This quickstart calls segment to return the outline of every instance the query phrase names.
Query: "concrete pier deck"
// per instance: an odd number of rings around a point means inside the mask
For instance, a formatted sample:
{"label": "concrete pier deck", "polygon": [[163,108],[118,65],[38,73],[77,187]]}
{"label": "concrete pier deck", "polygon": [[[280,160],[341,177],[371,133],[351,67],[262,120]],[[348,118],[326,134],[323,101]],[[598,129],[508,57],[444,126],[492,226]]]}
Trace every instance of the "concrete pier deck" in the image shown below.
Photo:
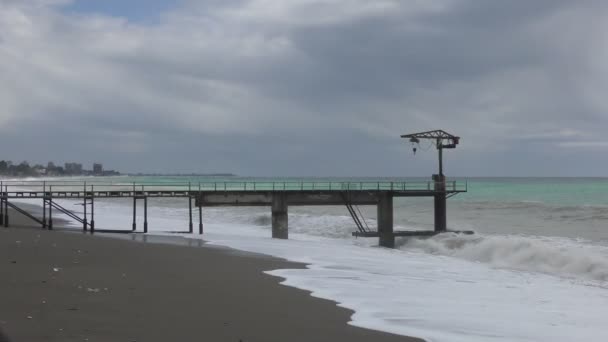
{"label": "concrete pier deck", "polygon": [[[289,181],[281,182],[212,182],[190,183],[109,183],[68,181],[18,182],[5,181],[0,183],[0,221],[7,227],[10,221],[7,214],[9,206],[25,215],[28,215],[12,202],[16,199],[41,199],[44,209],[42,221],[33,216],[29,217],[48,229],[52,229],[52,210],[57,210],[82,223],[84,231],[99,232],[109,232],[95,229],[94,220],[94,207],[95,199],[122,198],[133,198],[133,232],[137,230],[136,215],[137,200],[144,200],[144,233],[147,233],[147,198],[186,198],[189,202],[190,223],[188,232],[193,234],[192,201],[199,211],[199,233],[203,235],[202,208],[224,206],[267,206],[271,208],[272,218],[272,234],[274,238],[288,239],[288,206],[313,206],[346,205],[359,230],[352,235],[363,237],[379,237],[379,245],[393,248],[395,236],[414,236],[417,232],[394,232],[393,227],[393,199],[399,197],[433,197],[435,205],[435,230],[431,232],[420,232],[419,236],[428,236],[446,231],[446,198],[468,191],[468,182],[450,181],[425,181],[403,182],[374,181],[358,182]],[[378,231],[371,231],[361,225],[353,206],[372,205],[378,208]],[[80,217],[57,204],[56,199],[82,199],[84,204],[84,216]]]}

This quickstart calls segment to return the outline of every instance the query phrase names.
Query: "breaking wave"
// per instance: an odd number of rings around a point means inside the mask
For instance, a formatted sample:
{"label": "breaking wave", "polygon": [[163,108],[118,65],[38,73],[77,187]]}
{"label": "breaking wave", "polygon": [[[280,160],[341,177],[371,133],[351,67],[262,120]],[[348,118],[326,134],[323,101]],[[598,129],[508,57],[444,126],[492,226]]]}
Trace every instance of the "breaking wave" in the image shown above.
{"label": "breaking wave", "polygon": [[452,234],[443,234],[427,239],[406,239],[399,241],[400,249],[417,250],[433,254],[455,257],[470,261],[490,264],[494,267],[544,273],[564,277],[590,280],[604,282],[608,281],[608,248],[578,243],[572,240],[517,236],[467,236]]}
{"label": "breaking wave", "polygon": [[536,216],[541,215],[547,219],[559,219],[575,221],[583,221],[608,220],[608,206],[602,205],[589,205],[585,204],[577,205],[558,205],[534,201],[524,201],[499,202],[498,201],[476,202],[463,203],[465,210],[489,210],[510,211],[519,213],[528,212],[534,212]]}
{"label": "breaking wave", "polygon": [[253,223],[257,226],[270,226],[272,222],[271,216],[266,214],[267,215],[261,214],[263,215],[259,215],[253,218]]}

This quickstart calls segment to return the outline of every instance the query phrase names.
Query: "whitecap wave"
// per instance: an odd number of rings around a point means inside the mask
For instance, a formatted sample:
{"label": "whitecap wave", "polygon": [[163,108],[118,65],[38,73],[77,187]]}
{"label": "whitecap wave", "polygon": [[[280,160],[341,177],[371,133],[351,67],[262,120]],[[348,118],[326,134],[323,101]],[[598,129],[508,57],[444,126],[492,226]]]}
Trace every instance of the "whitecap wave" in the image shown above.
{"label": "whitecap wave", "polygon": [[608,249],[602,246],[584,245],[566,239],[523,236],[486,236],[482,235],[468,236],[453,234],[442,234],[431,238],[423,239],[410,239],[402,240],[399,244],[401,249],[418,250],[433,254],[455,257],[471,261],[489,264],[495,267],[543,273],[564,277],[582,278],[595,281],[608,282]]}

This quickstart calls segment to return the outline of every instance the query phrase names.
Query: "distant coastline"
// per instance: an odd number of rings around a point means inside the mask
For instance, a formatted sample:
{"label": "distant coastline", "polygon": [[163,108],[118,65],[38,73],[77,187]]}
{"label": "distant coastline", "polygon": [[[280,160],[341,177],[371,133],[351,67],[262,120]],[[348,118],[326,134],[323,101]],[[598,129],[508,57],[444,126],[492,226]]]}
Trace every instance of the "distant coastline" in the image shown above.
{"label": "distant coastline", "polygon": [[84,177],[116,177],[120,176],[143,177],[237,177],[237,175],[232,173],[150,173],[139,172],[135,173],[123,173],[113,170],[105,170],[102,163],[93,163],[91,169],[85,169],[81,163],[67,162],[63,166],[57,165],[53,162],[48,162],[46,165],[38,164],[31,165],[27,160],[20,163],[14,163],[9,160],[0,160],[0,178],[46,178],[51,177],[55,178]]}
{"label": "distant coastline", "polygon": [[91,176],[121,176],[120,172],[113,170],[104,170],[102,163],[93,163],[91,171],[84,169],[81,163],[66,162],[63,166],[56,165],[54,162],[50,162],[45,166],[39,164],[31,165],[26,161],[16,164],[11,161],[1,160],[0,163],[0,176],[18,178],[30,178],[53,177],[68,177]]}
{"label": "distant coastline", "polygon": [[169,177],[238,177],[238,175],[230,173],[128,173],[127,176],[148,177],[156,177],[160,176]]}

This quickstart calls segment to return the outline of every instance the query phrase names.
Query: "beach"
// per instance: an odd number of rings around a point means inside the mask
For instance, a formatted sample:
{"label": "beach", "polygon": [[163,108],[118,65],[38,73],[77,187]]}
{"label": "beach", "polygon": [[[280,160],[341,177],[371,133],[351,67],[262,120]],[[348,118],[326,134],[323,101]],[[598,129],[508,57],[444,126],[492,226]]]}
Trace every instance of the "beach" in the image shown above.
{"label": "beach", "polygon": [[0,270],[3,280],[0,284],[0,327],[14,342],[59,341],[257,341],[421,341],[416,339],[359,328],[348,325],[352,311],[338,307],[335,302],[310,297],[308,292],[280,285],[281,279],[262,273],[269,270],[304,268],[303,264],[292,263],[270,257],[196,244],[192,246],[178,238],[184,246],[172,244],[145,243],[72,232],[46,231],[33,227],[20,215],[11,212],[11,228],[0,228]]}

